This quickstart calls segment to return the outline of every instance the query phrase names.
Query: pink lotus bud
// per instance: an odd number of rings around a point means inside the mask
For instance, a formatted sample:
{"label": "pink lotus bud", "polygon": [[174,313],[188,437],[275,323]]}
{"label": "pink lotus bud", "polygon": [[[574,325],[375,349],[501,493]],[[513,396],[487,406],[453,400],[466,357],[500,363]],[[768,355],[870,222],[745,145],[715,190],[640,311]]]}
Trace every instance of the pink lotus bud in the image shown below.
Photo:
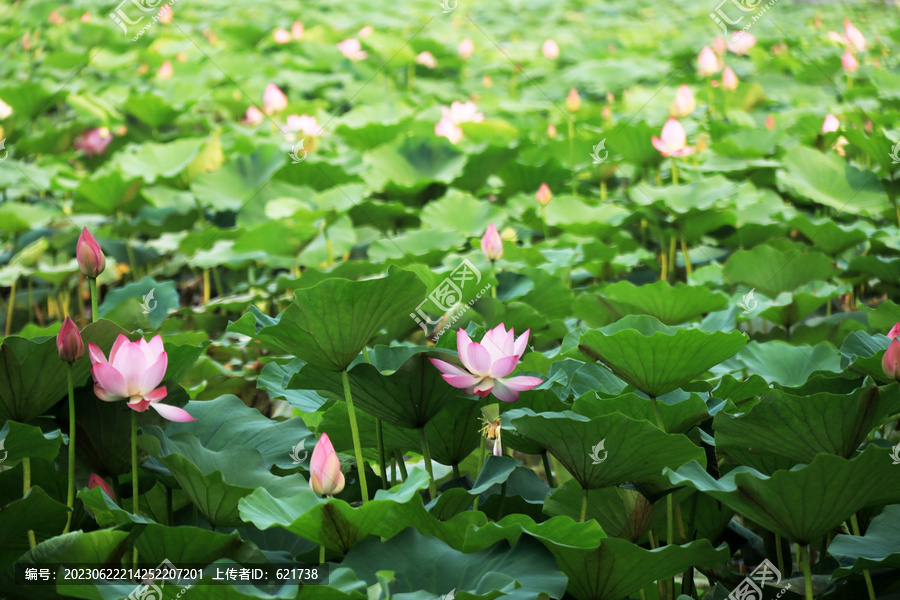
{"label": "pink lotus bud", "polygon": [[765,127],[770,130],[774,130],[775,128],[775,123],[774,118],[771,114],[769,115],[768,115],[765,121]]}
{"label": "pink lotus bud", "polygon": [[712,48],[715,53],[720,56],[725,54],[727,50],[727,45],[725,39],[721,35],[717,35],[712,44]]}
{"label": "pink lotus bud", "polygon": [[709,46],[704,46],[698,56],[697,63],[697,73],[702,77],[707,77],[716,73],[721,69],[721,65],[717,56]]}
{"label": "pink lotus bud", "polygon": [[840,128],[840,123],[838,119],[832,114],[828,114],[825,118],[821,130],[823,134],[836,131]]}
{"label": "pink lotus bud", "polygon": [[569,112],[576,112],[580,108],[581,104],[581,100],[577,91],[573,86],[570,90],[566,98],[565,104],[566,108]]}
{"label": "pink lotus bud", "polygon": [[309,483],[312,490],[315,494],[332,496],[341,492],[344,488],[345,482],[339,459],[327,434],[323,432],[313,451],[310,461],[310,476]]}
{"label": "pink lotus bud", "polygon": [[372,26],[367,25],[360,29],[356,35],[360,38],[364,38],[368,37],[374,33],[374,30]]}
{"label": "pink lotus bud", "polygon": [[337,47],[342,54],[351,61],[359,61],[365,59],[367,56],[367,52],[361,49],[361,45],[358,39],[353,38],[349,38],[337,44]]}
{"label": "pink lotus bud", "polygon": [[552,60],[556,60],[560,54],[560,50],[558,44],[552,39],[546,39],[543,43],[542,48],[542,52],[544,56],[548,59]]}
{"label": "pink lotus bud", "polygon": [[458,53],[460,57],[466,60],[471,57],[474,52],[474,42],[469,38],[465,38],[459,42],[458,49]]}
{"label": "pink lotus bud", "polygon": [[694,96],[686,84],[682,84],[679,88],[671,108],[671,112],[674,116],[685,117],[693,113],[696,107],[696,102]]}
{"label": "pink lotus bud", "polygon": [[844,35],[849,49],[855,52],[863,52],[866,48],[866,41],[864,36],[857,28],[853,26],[849,18],[845,18],[843,22],[844,24]]}
{"label": "pink lotus bud", "polygon": [[893,339],[900,337],[900,322],[899,322],[893,326],[887,335],[888,338]]}
{"label": "pink lotus bud", "polygon": [[546,183],[542,183],[536,193],[536,198],[539,203],[543,206],[548,205],[551,200],[553,195],[549,187]]}
{"label": "pink lotus bud", "polygon": [[107,127],[101,127],[92,129],[85,132],[74,142],[74,149],[81,150],[88,156],[96,156],[104,153],[107,147],[114,137],[112,135]]}
{"label": "pink lotus bud", "polygon": [[86,12],[81,15],[81,21],[85,23],[90,22],[91,18],[91,16],[90,12]]}
{"label": "pink lotus bud", "polygon": [[291,34],[286,29],[280,28],[274,29],[273,35],[274,41],[278,44],[285,44],[291,42]]}
{"label": "pink lotus bud", "polygon": [[494,262],[500,259],[503,254],[503,249],[502,240],[498,231],[493,224],[489,224],[487,229],[481,240],[481,248],[487,260]]}
{"label": "pink lotus bud", "polygon": [[111,487],[104,479],[95,473],[91,473],[89,477],[88,486],[87,484],[88,489],[92,489],[96,487],[100,487],[111,499],[115,500],[115,496]]}
{"label": "pink lotus bud", "polygon": [[172,63],[168,60],[165,60],[157,71],[157,77],[163,80],[167,80],[171,78],[174,72]]}
{"label": "pink lotus bud", "polygon": [[79,267],[82,273],[86,276],[92,278],[96,278],[104,271],[106,263],[105,257],[98,243],[88,230],[87,228],[83,228],[76,244],[76,256]]}
{"label": "pink lotus bud", "polygon": [[283,110],[287,107],[288,101],[286,96],[275,84],[269,83],[266,88],[263,97],[263,104],[265,112],[269,114]]}
{"label": "pink lotus bud", "polygon": [[610,106],[604,106],[602,110],[601,111],[601,118],[604,120],[608,120],[611,118],[612,114],[612,110]]}
{"label": "pink lotus bud", "polygon": [[859,68],[859,63],[851,51],[849,49],[844,52],[841,59],[841,63],[844,70],[848,73],[852,73],[856,72]]}
{"label": "pink lotus bud", "polygon": [[727,45],[727,48],[732,52],[738,55],[747,55],[750,48],[756,45],[757,39],[751,34],[744,31],[736,31],[733,35]]}
{"label": "pink lotus bud", "polygon": [[678,121],[670,117],[662,129],[660,138],[653,136],[651,140],[654,147],[664,156],[680,157],[689,155],[693,153],[694,149],[686,145],[686,134],[684,129]]}
{"label": "pink lotus bud", "polygon": [[894,380],[900,379],[900,340],[893,339],[884,354],[882,361],[882,365],[885,376],[889,379]]}
{"label": "pink lotus bud", "polygon": [[417,55],[415,59],[416,63],[424,66],[430,69],[437,68],[438,64],[435,58],[429,51],[424,51]]}
{"label": "pink lotus bud", "polygon": [[302,115],[289,115],[286,120],[286,130],[292,132],[300,132],[307,136],[316,136],[320,134],[322,130],[315,117],[304,114]]}
{"label": "pink lotus bud", "polygon": [[291,27],[291,35],[293,39],[298,41],[302,39],[304,34],[304,27],[303,23],[299,21],[295,21]]}
{"label": "pink lotus bud", "polygon": [[48,19],[52,25],[61,25],[64,21],[63,17],[55,10],[54,10],[49,14]]}
{"label": "pink lotus bud", "polygon": [[873,124],[871,120],[870,119],[866,121],[864,128],[864,129],[867,133],[871,133],[873,130]]}
{"label": "pink lotus bud", "polygon": [[551,124],[548,125],[547,132],[547,136],[551,139],[555,139],[558,133],[555,125],[551,123]]}
{"label": "pink lotus bud", "polygon": [[722,78],[722,86],[724,90],[730,91],[734,91],[737,87],[739,82],[738,78],[731,68],[726,66],[723,71]]}
{"label": "pink lotus bud", "polygon": [[172,21],[174,12],[171,5],[167,4],[162,6],[158,12],[158,19],[160,23],[165,24],[170,24]]}
{"label": "pink lotus bud", "polygon": [[84,353],[84,346],[81,334],[74,322],[70,317],[66,317],[57,336],[57,345],[60,358],[66,362],[73,363],[80,359]]}

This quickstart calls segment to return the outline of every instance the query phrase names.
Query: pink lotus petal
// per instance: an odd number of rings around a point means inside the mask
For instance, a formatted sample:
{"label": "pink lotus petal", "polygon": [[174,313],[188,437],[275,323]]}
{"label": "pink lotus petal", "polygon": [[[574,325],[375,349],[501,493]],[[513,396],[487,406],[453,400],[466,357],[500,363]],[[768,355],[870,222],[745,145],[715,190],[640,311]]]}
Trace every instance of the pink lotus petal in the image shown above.
{"label": "pink lotus petal", "polygon": [[506,386],[503,380],[497,380],[492,390],[493,395],[498,399],[505,402],[513,402],[518,400],[519,392]]}
{"label": "pink lotus petal", "polygon": [[472,371],[470,366],[467,361],[468,361],[467,348],[473,343],[465,330],[459,329],[457,333],[457,350],[460,361],[461,361],[467,370]]}
{"label": "pink lotus petal", "polygon": [[137,401],[128,401],[127,406],[131,409],[137,412],[144,412],[150,407],[151,403],[150,400],[142,399]]}
{"label": "pink lotus petal", "polygon": [[123,396],[119,396],[110,393],[101,386],[95,383],[94,388],[94,393],[100,400],[108,402],[118,401],[123,399]]}
{"label": "pink lotus petal", "polygon": [[478,384],[473,387],[474,394],[480,397],[484,397],[488,395],[495,386],[495,381],[490,378],[486,378]]}
{"label": "pink lotus petal", "polygon": [[519,357],[523,355],[526,349],[529,338],[530,332],[530,328],[520,336],[515,341],[513,349],[513,353]]}
{"label": "pink lotus petal", "polygon": [[127,383],[125,378],[116,368],[108,364],[96,363],[92,366],[91,371],[95,384],[95,392],[98,385],[103,391],[103,395],[97,394],[101,399],[107,401],[117,400],[129,396]]}
{"label": "pink lotus petal", "polygon": [[468,390],[479,384],[484,379],[481,377],[477,377],[469,374],[461,375],[457,375],[443,374],[442,377],[448,384],[455,388]]}
{"label": "pink lotus petal", "polygon": [[99,347],[93,343],[89,343],[88,346],[90,359],[93,364],[108,364],[107,358]]}
{"label": "pink lotus petal", "polygon": [[120,334],[115,341],[113,345],[109,354],[109,362],[110,364],[114,363],[115,357],[122,346],[130,343],[128,338],[122,334]]}
{"label": "pink lotus petal", "polygon": [[502,381],[505,386],[518,391],[527,391],[541,384],[543,380],[537,377],[529,376],[515,376],[517,377],[504,378]]}
{"label": "pink lotus petal", "polygon": [[151,403],[150,406],[166,419],[176,422],[187,422],[194,421],[197,420],[184,410],[175,406],[159,403]]}
{"label": "pink lotus petal", "polygon": [[165,375],[167,367],[167,354],[163,353],[159,357],[155,363],[154,363],[141,374],[140,379],[140,388],[142,391],[151,390],[157,387],[163,379]]}
{"label": "pink lotus petal", "polygon": [[[122,345],[111,364],[122,376],[127,387],[127,391],[125,395],[130,396],[140,395],[142,391],[140,384],[141,378],[147,367],[145,360],[144,354],[137,343],[130,343]],[[109,386],[104,385],[108,390]]]}
{"label": "pink lotus petal", "polygon": [[468,371],[457,366],[439,359],[429,358],[429,361],[444,374],[453,375],[471,375]]}
{"label": "pink lotus petal", "polygon": [[163,399],[167,396],[167,390],[166,386],[161,386],[144,395],[144,400],[153,402],[157,402]]}
{"label": "pink lotus petal", "polygon": [[469,371],[477,375],[484,376],[489,376],[491,372],[492,359],[491,354],[485,347],[478,343],[472,342],[467,349],[467,357],[468,361],[463,361],[466,365]]}
{"label": "pink lotus petal", "polygon": [[494,362],[491,367],[491,376],[494,378],[500,378],[505,377],[513,372],[518,364],[519,360],[519,356],[515,355],[511,355],[499,359]]}

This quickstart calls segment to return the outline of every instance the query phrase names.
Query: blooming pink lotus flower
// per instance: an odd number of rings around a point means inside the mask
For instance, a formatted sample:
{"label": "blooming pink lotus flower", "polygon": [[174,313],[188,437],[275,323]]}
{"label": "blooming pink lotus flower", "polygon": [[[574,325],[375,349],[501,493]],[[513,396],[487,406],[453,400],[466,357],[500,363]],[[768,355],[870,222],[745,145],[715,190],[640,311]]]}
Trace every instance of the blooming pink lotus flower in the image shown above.
{"label": "blooming pink lotus flower", "polygon": [[416,56],[415,62],[426,67],[430,69],[435,69],[438,65],[436,58],[429,51],[424,51]]}
{"label": "blooming pink lotus flower", "polygon": [[278,44],[285,44],[290,42],[292,38],[290,32],[283,28],[277,28],[273,31],[273,35],[274,41]]}
{"label": "blooming pink lotus flower", "polygon": [[516,339],[512,328],[508,332],[502,323],[495,328],[487,332],[480,343],[473,342],[463,328],[458,330],[457,339],[458,354],[464,369],[438,359],[428,359],[443,373],[442,378],[452,386],[461,389],[465,389],[467,393],[483,397],[491,393],[501,401],[510,402],[517,400],[521,391],[530,390],[543,382],[540,378],[528,376],[507,377],[513,372],[526,348],[530,329]]}
{"label": "blooming pink lotus flower", "polygon": [[560,51],[558,44],[552,39],[546,39],[542,45],[542,53],[544,57],[551,60],[555,60],[559,57]]}
{"label": "blooming pink lotus flower", "polygon": [[757,41],[754,35],[744,31],[737,31],[732,36],[727,45],[728,50],[738,55],[747,55],[750,48],[756,45]]}
{"label": "blooming pink lotus flower", "polygon": [[549,187],[546,183],[542,183],[536,193],[536,198],[541,206],[546,206],[551,200],[553,195]]}
{"label": "blooming pink lotus flower", "polygon": [[889,379],[894,380],[900,379],[900,340],[893,338],[885,352],[882,361],[882,365],[885,376]]}
{"label": "blooming pink lotus flower", "polygon": [[97,241],[91,234],[87,228],[84,227],[76,243],[76,257],[79,268],[86,277],[96,278],[104,271],[106,264],[106,260],[101,248]]}
{"label": "blooming pink lotus flower", "polygon": [[174,75],[174,70],[171,61],[165,60],[157,71],[157,76],[159,79],[166,80],[170,79]]}
{"label": "blooming pink lotus flower", "polygon": [[108,127],[101,127],[88,130],[85,132],[75,141],[74,146],[76,150],[81,150],[89,156],[95,156],[103,154],[111,141],[113,137]]}
{"label": "blooming pink lotus flower", "polygon": [[299,116],[295,114],[293,115],[289,115],[286,120],[287,124],[287,130],[291,132],[299,132],[309,136],[315,136],[320,134],[321,128],[315,118],[315,117],[304,114]]}
{"label": "blooming pink lotus flower", "polygon": [[449,116],[444,115],[436,125],[434,129],[436,137],[445,137],[453,144],[457,144],[462,139],[463,135],[462,129],[452,122]]}
{"label": "blooming pink lotus flower", "polygon": [[570,90],[566,98],[565,104],[566,108],[569,112],[576,112],[581,106],[581,100],[580,96],[574,87],[570,89]]}
{"label": "blooming pink lotus flower", "polygon": [[848,47],[855,52],[863,52],[866,48],[866,40],[864,36],[851,22],[848,17],[843,20],[844,28],[844,34]]}
{"label": "blooming pink lotus flower", "polygon": [[686,84],[682,84],[679,88],[670,110],[671,114],[678,117],[685,117],[693,113],[696,107],[696,102],[694,96]]}
{"label": "blooming pink lotus flower", "polygon": [[708,46],[704,46],[698,56],[697,63],[697,72],[702,77],[708,77],[718,72],[722,67],[718,58],[713,50]]}
{"label": "blooming pink lotus flower", "polygon": [[0,100],[0,120],[5,119],[12,115],[13,111],[12,107],[5,103],[4,101]]}
{"label": "blooming pink lotus flower", "polygon": [[91,473],[89,477],[87,488],[92,489],[96,487],[100,487],[111,499],[115,500],[115,496],[111,487],[104,479],[95,473]]}
{"label": "blooming pink lotus flower", "polygon": [[493,224],[489,224],[487,229],[481,240],[481,248],[485,256],[489,261],[494,262],[500,259],[503,254],[503,248],[501,236],[496,228]]}
{"label": "blooming pink lotus flower", "polygon": [[339,493],[344,489],[345,481],[339,459],[327,434],[323,432],[313,451],[310,461],[310,476],[309,483],[312,490],[315,494],[332,496]]}
{"label": "blooming pink lotus flower", "polygon": [[60,358],[66,362],[73,363],[80,359],[84,353],[84,346],[81,334],[74,322],[70,317],[66,317],[57,336],[56,341]]}
{"label": "blooming pink lotus flower", "polygon": [[726,53],[727,49],[727,44],[725,40],[721,35],[717,35],[712,44],[712,48],[716,55],[722,56]]}
{"label": "blooming pink lotus flower", "polygon": [[673,118],[669,118],[662,129],[660,138],[653,136],[651,141],[654,147],[664,156],[678,157],[690,155],[694,152],[694,148],[687,146],[685,130],[677,120]]}
{"label": "blooming pink lotus flower", "polygon": [[838,119],[832,114],[827,114],[823,122],[822,129],[821,128],[822,134],[837,131],[840,127],[840,123]]}
{"label": "blooming pink lotus flower", "polygon": [[91,373],[95,383],[94,392],[101,400],[110,402],[128,398],[127,404],[133,411],[144,412],[150,406],[168,420],[180,422],[195,421],[193,417],[183,409],[159,402],[168,395],[165,386],[158,387],[165,375],[167,367],[167,354],[164,350],[161,336],[157,335],[148,342],[143,338],[136,342],[131,342],[125,336],[120,334],[113,345],[108,360],[99,347],[92,343],[88,345],[89,353],[92,364]]}
{"label": "blooming pink lotus flower", "polygon": [[483,122],[485,117],[483,113],[478,112],[476,104],[470,101],[463,103],[454,100],[449,108],[442,106],[442,118],[435,126],[435,134],[439,137],[446,137],[451,143],[456,144],[462,139],[463,134],[459,124],[469,122]]}
{"label": "blooming pink lotus flower", "polygon": [[262,122],[265,118],[263,112],[259,110],[256,106],[249,106],[246,111],[244,120],[242,122],[247,125],[253,126],[257,125]]}
{"label": "blooming pink lotus flower", "polygon": [[771,115],[768,115],[765,121],[765,127],[770,130],[774,130],[775,128],[775,123],[773,115],[769,114]]}
{"label": "blooming pink lotus flower", "polygon": [[723,89],[730,91],[734,91],[738,87],[739,79],[731,68],[726,66],[723,71],[722,76],[722,81],[721,81]]}
{"label": "blooming pink lotus flower", "polygon": [[367,58],[367,52],[361,49],[361,45],[358,39],[354,38],[350,38],[344,40],[337,44],[337,47],[344,56],[352,61],[360,61]]}
{"label": "blooming pink lotus flower", "polygon": [[300,21],[295,21],[291,27],[291,35],[293,39],[298,41],[302,39],[304,34],[304,24]]}
{"label": "blooming pink lotus flower", "polygon": [[265,112],[269,114],[283,110],[287,107],[288,100],[285,94],[281,91],[279,87],[272,83],[269,83],[266,88],[263,97],[263,104]]}
{"label": "blooming pink lotus flower", "polygon": [[848,73],[852,73],[856,72],[859,68],[859,63],[851,51],[849,49],[844,52],[841,59],[841,63],[844,70]]}
{"label": "blooming pink lotus flower", "polygon": [[474,52],[474,44],[473,40],[469,38],[465,38],[459,42],[458,47],[458,52],[459,56],[465,60],[467,60],[471,57]]}

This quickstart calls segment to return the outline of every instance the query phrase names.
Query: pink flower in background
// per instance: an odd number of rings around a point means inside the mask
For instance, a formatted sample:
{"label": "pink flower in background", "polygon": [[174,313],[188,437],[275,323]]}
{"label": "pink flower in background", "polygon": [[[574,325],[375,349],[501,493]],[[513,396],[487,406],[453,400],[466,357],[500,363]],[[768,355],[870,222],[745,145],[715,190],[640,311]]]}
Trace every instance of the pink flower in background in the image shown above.
{"label": "pink flower in background", "polygon": [[48,15],[48,19],[52,25],[61,25],[64,21],[63,17],[55,10],[54,10]]}
{"label": "pink flower in background", "polygon": [[573,86],[570,90],[566,98],[565,103],[566,109],[570,112],[576,112],[581,106],[581,100],[580,96],[575,88]]}
{"label": "pink flower in background", "polygon": [[458,354],[464,369],[438,359],[429,359],[443,374],[443,379],[452,386],[461,389],[465,389],[467,393],[483,397],[492,394],[501,401],[510,402],[517,400],[521,391],[530,390],[543,382],[540,378],[528,376],[507,377],[513,372],[526,348],[530,329],[516,339],[513,328],[507,331],[502,323],[495,328],[487,332],[482,339],[481,343],[473,342],[463,328],[458,330],[457,339]]}
{"label": "pink flower in background", "polygon": [[115,500],[115,496],[111,487],[104,479],[95,473],[91,473],[89,477],[87,488],[92,489],[96,487],[100,487],[111,499]]}
{"label": "pink flower in background", "polygon": [[539,203],[542,207],[548,205],[552,198],[552,193],[549,187],[546,183],[542,183],[536,193],[536,198]]}
{"label": "pink flower in background", "polygon": [[458,53],[460,57],[466,60],[471,57],[474,52],[474,44],[473,40],[469,38],[465,38],[459,42],[458,49]]}
{"label": "pink flower in background", "polygon": [[253,126],[258,124],[262,122],[265,118],[263,112],[259,110],[256,106],[251,105],[246,109],[245,117],[242,122],[247,125]]}
{"label": "pink flower in background", "polygon": [[168,358],[160,335],[156,335],[149,343],[143,338],[136,342],[130,342],[125,336],[120,334],[113,345],[108,360],[99,347],[92,343],[88,344],[95,395],[102,400],[109,402],[128,399],[127,405],[133,410],[143,413],[150,406],[168,420],[182,422],[195,420],[190,414],[180,408],[160,403],[167,393],[165,386],[158,387],[165,375]]}
{"label": "pink flower in background", "polygon": [[274,29],[273,35],[274,41],[278,44],[285,44],[291,42],[291,34],[286,29],[280,28]]}
{"label": "pink flower in background", "polygon": [[863,52],[866,48],[866,40],[864,36],[851,22],[848,17],[843,20],[844,28],[844,36],[850,49],[856,52]]}
{"label": "pink flower in background", "polygon": [[753,35],[743,31],[737,31],[732,36],[727,45],[728,50],[738,55],[747,55],[749,49],[756,45],[757,41]]}
{"label": "pink flower in background", "polygon": [[726,66],[723,71],[722,76],[722,81],[721,81],[723,89],[730,91],[734,91],[738,87],[739,79],[731,68]]}
{"label": "pink flower in background", "polygon": [[368,37],[374,33],[374,30],[372,26],[367,25],[362,28],[358,31],[357,36],[362,39]]}
{"label": "pink flower in background", "polygon": [[542,53],[546,58],[551,60],[555,60],[559,57],[560,51],[558,44],[552,39],[546,39],[542,45]]}
{"label": "pink flower in background", "polygon": [[172,22],[174,12],[171,5],[166,4],[162,6],[158,12],[158,19],[160,23],[164,24],[168,24]]}
{"label": "pink flower in background", "polygon": [[462,129],[452,122],[449,116],[445,114],[435,126],[435,135],[438,137],[445,137],[453,144],[457,144],[462,139],[463,135]]}
{"label": "pink flower in background", "polygon": [[157,71],[157,77],[163,80],[168,80],[173,76],[174,72],[173,66],[170,60],[165,60]]}
{"label": "pink flower in background", "polygon": [[293,39],[298,41],[302,39],[304,34],[304,27],[303,23],[299,21],[295,21],[291,27],[291,35]]}
{"label": "pink flower in background", "polygon": [[91,16],[90,12],[86,12],[81,15],[81,16],[80,20],[84,23],[90,22],[91,18]]}
{"label": "pink flower in background", "polygon": [[682,84],[677,92],[671,108],[671,112],[674,116],[685,117],[693,113],[696,107],[696,102],[694,96],[686,84]]}
{"label": "pink flower in background", "polygon": [[81,334],[74,322],[70,317],[66,317],[57,336],[56,340],[60,359],[66,362],[73,363],[80,359],[84,353],[84,346]]}
{"label": "pink flower in background", "polygon": [[856,72],[859,68],[859,63],[851,51],[849,49],[844,52],[841,59],[841,63],[844,70],[848,73],[852,73]]}
{"label": "pink flower in background", "polygon": [[551,123],[551,124],[548,125],[547,132],[547,136],[551,139],[555,139],[558,133],[557,129],[555,125]]}
{"label": "pink flower in background", "polygon": [[85,132],[75,141],[74,146],[76,150],[81,150],[89,156],[96,156],[104,153],[107,147],[112,140],[113,136],[107,127],[93,128]]}
{"label": "pink flower in background", "polygon": [[882,365],[885,376],[889,379],[894,380],[900,379],[900,340],[895,338],[890,342],[889,346],[885,352],[882,361]]}
{"label": "pink flower in background", "polygon": [[670,117],[661,130],[661,137],[653,136],[651,141],[654,147],[665,157],[678,157],[690,155],[694,152],[694,148],[687,146],[685,130],[677,120]]}
{"label": "pink flower in background", "polygon": [[715,53],[720,56],[725,54],[727,50],[727,44],[725,40],[721,35],[717,35],[712,44],[712,48]]}
{"label": "pink flower in background", "polygon": [[99,244],[86,227],[83,229],[76,243],[76,258],[80,271],[87,277],[92,278],[96,278],[105,270],[106,260],[101,248]]}
{"label": "pink flower in background", "polygon": [[415,62],[426,67],[430,69],[435,69],[438,65],[436,58],[428,51],[424,51],[416,56]]}
{"label": "pink flower in background", "polygon": [[314,449],[310,461],[310,472],[309,486],[315,494],[332,496],[339,493],[344,489],[345,481],[339,459],[327,434],[323,432]]}
{"label": "pink flower in background", "polygon": [[485,256],[489,261],[494,262],[500,259],[503,254],[503,246],[501,237],[497,229],[493,224],[489,224],[487,229],[481,240],[481,248]]}
{"label": "pink flower in background", "polygon": [[337,44],[337,47],[344,56],[352,61],[359,61],[365,59],[367,56],[367,52],[361,49],[361,45],[358,39],[354,38],[348,38]]}
{"label": "pink flower in background", "polygon": [[457,101],[453,101],[450,107],[441,106],[442,116],[439,122],[435,125],[435,134],[439,137],[446,137],[451,143],[456,144],[462,139],[462,130],[457,125],[468,122],[480,122],[484,121],[484,117],[483,113],[478,112],[476,104],[470,101],[464,103]]}
{"label": "pink flower in background", "polygon": [[321,128],[314,117],[305,114],[301,115],[289,115],[287,118],[287,130],[291,132],[302,132],[304,135],[313,136],[319,135]]}
{"label": "pink flower in background", "polygon": [[828,114],[825,118],[821,130],[823,134],[836,131],[840,128],[840,123],[838,119],[832,114]]}
{"label": "pink flower in background", "polygon": [[888,338],[892,339],[897,339],[900,335],[900,322],[899,322],[893,326],[887,335]]}
{"label": "pink flower in background", "polygon": [[13,111],[12,107],[7,104],[2,100],[0,100],[0,120],[5,119],[12,115]]}
{"label": "pink flower in background", "polygon": [[720,62],[714,51],[708,46],[704,46],[697,58],[697,73],[702,77],[706,77],[717,73],[722,67]]}
{"label": "pink flower in background", "polygon": [[285,94],[281,91],[279,87],[272,83],[269,83],[266,88],[263,97],[263,104],[265,112],[269,114],[283,110],[287,107],[288,100]]}
{"label": "pink flower in background", "polygon": [[766,119],[765,122],[765,127],[770,130],[774,130],[775,128],[775,123],[773,115],[769,114]]}

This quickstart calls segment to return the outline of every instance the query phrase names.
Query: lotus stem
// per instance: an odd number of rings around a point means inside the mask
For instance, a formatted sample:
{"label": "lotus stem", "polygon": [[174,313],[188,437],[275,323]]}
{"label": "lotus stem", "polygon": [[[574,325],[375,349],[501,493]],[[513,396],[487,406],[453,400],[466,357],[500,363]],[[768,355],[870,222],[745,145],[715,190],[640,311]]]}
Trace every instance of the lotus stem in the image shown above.
{"label": "lotus stem", "polygon": [[[22,457],[23,477],[23,497],[27,496],[31,487],[31,468],[30,457]],[[28,530],[27,534],[30,548],[34,548],[36,545],[36,538],[33,530]]]}
{"label": "lotus stem", "polygon": [[408,475],[405,463],[403,456],[399,451],[395,451],[394,455],[396,459],[396,463],[399,470],[402,482],[406,482]]}
{"label": "lotus stem", "polygon": [[[672,494],[670,493],[666,496],[667,516],[667,528],[666,532],[667,538],[667,545],[674,545],[674,503]],[[655,396],[650,396],[658,426],[665,434],[666,430],[658,402]],[[665,589],[667,590],[666,597],[674,597],[674,578],[666,579]],[[673,250],[675,240],[673,236],[672,241]],[[671,596],[668,592],[671,591]]]}
{"label": "lotus stem", "polygon": [[68,476],[67,499],[67,506],[69,510],[67,517],[67,521],[63,533],[69,533],[73,516],[75,488],[75,438],[76,432],[75,411],[72,363],[67,363],[68,368],[67,372],[68,394],[69,422],[68,457]]}
{"label": "lotus stem", "polygon": [[[132,480],[132,494],[133,512],[136,517],[139,513],[139,489],[138,470],[137,447],[137,411],[131,410],[131,446]],[[135,545],[133,551],[133,567],[137,568],[139,559],[137,546]]]}
{"label": "lotus stem", "polygon": [[[863,572],[869,598],[869,600],[876,600],[876,598],[873,584],[869,570],[865,569]],[[851,517],[851,521],[852,531],[854,536],[861,536],[857,515],[854,513]]]}
{"label": "lotus stem", "polygon": [[170,486],[166,486],[166,504],[167,526],[174,526],[173,494],[173,490]]}
{"label": "lotus stem", "polygon": [[96,278],[90,278],[91,306],[91,314],[92,322],[96,323],[99,318],[98,308],[99,300],[99,294],[97,282]]}
{"label": "lotus stem", "polygon": [[[574,136],[575,132],[574,127],[574,122],[571,117],[567,118],[568,128],[568,137],[569,145],[570,159],[573,159],[575,154],[574,147]],[[572,195],[577,197],[577,182],[575,176],[572,179]]]}
{"label": "lotus stem", "polygon": [[776,552],[776,559],[779,572],[785,575],[790,575],[785,572],[783,553],[782,546],[782,540],[780,535],[775,534]]}
{"label": "lotus stem", "polygon": [[686,279],[691,277],[692,273],[692,265],[690,260],[689,253],[685,239],[682,237],[680,241],[682,253],[685,261]]}
{"label": "lotus stem", "polygon": [[320,544],[319,549],[319,564],[324,564],[325,560],[325,546]]}
{"label": "lotus stem", "polygon": [[552,469],[552,462],[549,454],[545,449],[541,454],[542,458],[543,466],[547,478],[548,486],[552,488],[556,486],[555,482],[553,478]]}
{"label": "lotus stem", "polygon": [[11,285],[11,289],[7,313],[7,317],[5,327],[5,331],[4,335],[9,336],[11,331],[12,319],[14,310],[15,302],[15,298],[17,281],[18,280],[14,279]]}
{"label": "lotus stem", "polygon": [[[486,443],[484,436],[481,436],[479,452],[479,456],[478,469],[476,475],[476,480],[483,467],[485,457]],[[473,506],[473,510],[478,510],[480,499],[480,495],[475,497]]]}
{"label": "lotus stem", "polygon": [[672,163],[672,180],[673,184],[677,185],[678,183],[678,176],[677,159],[673,158]]}
{"label": "lotus stem", "polygon": [[425,432],[424,427],[418,428],[421,447],[426,470],[429,477],[429,488],[430,500],[434,500],[437,496],[436,486],[435,485],[430,450]]}
{"label": "lotus stem", "polygon": [[600,183],[600,187],[601,201],[606,201],[608,197],[607,186],[606,181],[602,179],[601,179]]}
{"label": "lotus stem", "polygon": [[582,492],[582,496],[580,517],[579,522],[583,523],[586,519],[587,510],[588,502],[588,489],[583,487]]}
{"label": "lotus stem", "polygon": [[203,269],[203,298],[204,304],[208,304],[211,299],[211,290],[209,269]]}
{"label": "lotus stem", "polygon": [[679,534],[679,542],[686,541],[687,537],[684,526],[681,507],[680,502],[675,508]]}
{"label": "lotus stem", "polygon": [[342,380],[350,423],[355,456],[359,473],[362,498],[362,504],[368,503],[369,498],[367,484],[365,476],[364,459],[363,459],[358,426],[349,383],[348,371],[345,368],[342,372]]}
{"label": "lotus stem", "polygon": [[[492,276],[496,281],[496,276],[495,261],[490,261],[491,271]],[[491,297],[496,300],[497,297],[497,286],[491,285]],[[546,237],[546,231],[545,234]]]}
{"label": "lotus stem", "polygon": [[669,266],[668,269],[671,275],[675,276],[675,267],[676,245],[676,239],[674,235],[670,239],[670,245],[668,258],[669,262]]}
{"label": "lotus stem", "polygon": [[543,233],[545,241],[549,239],[547,223],[546,222],[546,207],[542,206],[540,210],[541,219],[543,228]]}
{"label": "lotus stem", "polygon": [[212,270],[213,279],[217,294],[218,298],[222,296],[224,292],[222,278],[217,267],[213,267]]}
{"label": "lotus stem", "polygon": [[501,486],[501,496],[496,520],[499,521],[502,519],[505,506],[506,499],[507,493],[507,481],[504,481]]}
{"label": "lotus stem", "polygon": [[380,418],[376,418],[376,436],[377,450],[379,458],[379,467],[381,475],[382,485],[383,489],[389,489],[386,464],[384,451],[383,428],[382,420]]}
{"label": "lotus stem", "polygon": [[457,479],[461,478],[461,475],[458,462],[453,464],[452,467],[454,478],[458,478]]}
{"label": "lotus stem", "polygon": [[809,558],[808,546],[800,545],[798,543],[799,547],[800,560],[802,563],[802,568],[804,576],[805,596],[805,600],[814,600],[812,587],[811,574],[811,570],[808,558]]}

